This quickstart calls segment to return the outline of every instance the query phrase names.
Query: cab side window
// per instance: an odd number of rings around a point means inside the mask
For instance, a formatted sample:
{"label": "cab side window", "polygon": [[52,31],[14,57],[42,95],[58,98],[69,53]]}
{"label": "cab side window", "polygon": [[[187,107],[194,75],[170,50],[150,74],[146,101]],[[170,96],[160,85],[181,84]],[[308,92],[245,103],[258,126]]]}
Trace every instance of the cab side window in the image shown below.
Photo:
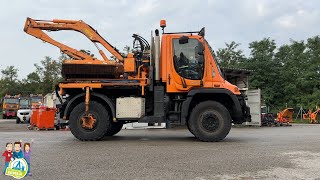
{"label": "cab side window", "polygon": [[202,79],[204,63],[203,56],[201,58],[200,55],[196,52],[198,46],[200,42],[196,39],[192,39],[190,38],[187,43],[183,44],[179,44],[179,39],[173,39],[173,55],[174,67],[177,73],[182,77],[187,79],[196,80],[200,80]]}

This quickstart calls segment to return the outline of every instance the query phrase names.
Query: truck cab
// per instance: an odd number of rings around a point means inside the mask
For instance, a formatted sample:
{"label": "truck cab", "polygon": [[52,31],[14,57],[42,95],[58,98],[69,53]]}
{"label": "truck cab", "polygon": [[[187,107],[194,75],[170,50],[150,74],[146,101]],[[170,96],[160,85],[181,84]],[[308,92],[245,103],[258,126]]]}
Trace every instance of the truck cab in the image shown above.
{"label": "truck cab", "polygon": [[17,96],[5,95],[2,102],[2,117],[3,119],[12,118],[16,117],[17,113],[17,111],[19,108],[19,96]]}
{"label": "truck cab", "polygon": [[43,102],[43,96],[40,94],[34,95],[36,94],[31,94],[30,96],[31,102],[31,106],[34,108],[38,108]]}
{"label": "truck cab", "polygon": [[245,95],[241,94],[237,86],[230,83],[223,78],[221,71],[217,63],[214,52],[204,36],[204,27],[196,35],[194,32],[168,33],[163,33],[162,37],[161,46],[160,73],[161,81],[165,83],[167,93],[182,96],[188,100],[183,104],[187,104],[188,101],[192,101],[187,105],[189,108],[182,110],[181,119],[189,118],[186,111],[190,112],[190,105],[193,106],[201,101],[210,100],[219,102],[227,108],[231,116],[233,123],[240,124],[246,121],[250,121],[250,112],[249,107],[246,106]]}

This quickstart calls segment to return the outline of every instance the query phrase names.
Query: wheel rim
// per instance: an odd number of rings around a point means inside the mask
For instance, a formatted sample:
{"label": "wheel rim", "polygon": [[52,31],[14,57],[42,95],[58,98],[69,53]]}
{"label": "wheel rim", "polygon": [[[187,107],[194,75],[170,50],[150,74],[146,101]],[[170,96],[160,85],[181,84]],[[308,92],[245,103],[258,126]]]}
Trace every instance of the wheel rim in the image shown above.
{"label": "wheel rim", "polygon": [[95,114],[91,113],[87,114],[88,115],[84,114],[83,113],[80,117],[79,115],[79,125],[83,130],[88,131],[94,131],[97,127],[98,123],[97,116]]}
{"label": "wheel rim", "polygon": [[207,111],[203,113],[202,113],[200,117],[200,126],[205,130],[208,132],[214,132],[219,128],[220,124],[219,118],[214,111]]}

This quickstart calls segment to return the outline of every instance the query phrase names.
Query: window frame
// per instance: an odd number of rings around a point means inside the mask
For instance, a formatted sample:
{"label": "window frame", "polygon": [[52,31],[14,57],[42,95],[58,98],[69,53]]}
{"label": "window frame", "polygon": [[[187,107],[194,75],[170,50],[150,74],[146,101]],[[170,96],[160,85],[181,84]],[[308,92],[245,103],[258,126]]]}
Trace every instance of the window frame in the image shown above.
{"label": "window frame", "polygon": [[[180,36],[176,38],[172,38],[172,58],[171,56],[173,63],[173,68],[175,71],[179,76],[188,80],[198,80],[198,81],[202,80],[204,75],[205,69],[205,61],[206,63],[205,52],[203,56],[202,54],[204,60],[202,64],[202,69],[201,69],[198,67],[197,69],[202,71],[198,71],[196,72],[201,73],[200,76],[200,78],[193,79],[193,78],[186,76],[182,76],[184,75],[180,73],[177,68],[176,62],[174,56],[176,55],[175,52],[175,41],[179,41]],[[198,38],[189,38],[189,44],[190,40],[194,40],[198,43],[200,43],[204,45]],[[198,61],[199,62],[197,58],[195,57],[194,57],[197,63],[195,63],[197,66]],[[188,68],[189,68],[189,64],[190,60],[189,58],[188,64]],[[195,49],[196,45],[194,48]],[[195,50],[194,53],[195,55]]]}

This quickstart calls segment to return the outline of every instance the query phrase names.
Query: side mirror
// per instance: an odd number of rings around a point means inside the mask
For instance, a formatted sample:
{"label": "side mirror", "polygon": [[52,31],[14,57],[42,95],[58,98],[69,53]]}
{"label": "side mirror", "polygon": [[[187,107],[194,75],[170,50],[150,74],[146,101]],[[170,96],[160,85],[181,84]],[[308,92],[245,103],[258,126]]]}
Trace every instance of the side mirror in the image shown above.
{"label": "side mirror", "polygon": [[204,27],[199,31],[198,35],[199,35],[203,37],[205,36],[205,27]]}
{"label": "side mirror", "polygon": [[184,44],[188,43],[189,37],[187,36],[181,36],[179,39],[179,44]]}

